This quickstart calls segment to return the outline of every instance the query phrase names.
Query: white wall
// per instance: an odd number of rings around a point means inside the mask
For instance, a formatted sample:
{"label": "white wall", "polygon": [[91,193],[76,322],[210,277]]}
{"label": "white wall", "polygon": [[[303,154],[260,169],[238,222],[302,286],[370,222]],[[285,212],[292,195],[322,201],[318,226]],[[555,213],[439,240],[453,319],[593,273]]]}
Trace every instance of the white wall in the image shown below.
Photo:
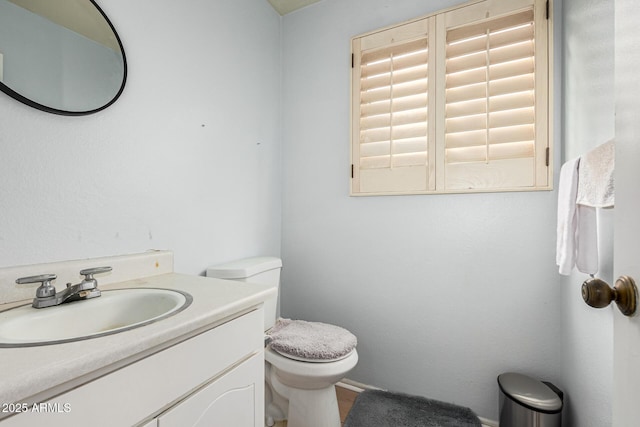
{"label": "white wall", "polygon": [[[564,117],[563,156],[564,160],[575,158],[612,138],[615,134],[614,109],[614,0],[564,0],[564,27],[565,31],[564,48]],[[583,302],[580,292],[581,283],[588,277],[574,270],[573,274],[562,281],[562,321],[563,327],[562,350],[562,384],[566,394],[565,425],[585,427],[611,427],[612,406],[613,320],[613,305],[601,310],[592,309]],[[600,263],[598,276],[613,285],[613,210],[599,210]]]}
{"label": "white wall", "polygon": [[0,267],[137,252],[153,248],[175,250],[176,271],[199,274],[210,264],[249,255],[280,252],[281,145],[280,140],[280,17],[265,0],[192,0],[187,3],[165,0],[111,0],[100,3],[119,33],[124,44],[129,65],[128,83],[122,96],[112,107],[88,117],[62,117],[34,110],[6,96],[0,96]]}
{"label": "white wall", "polygon": [[447,7],[460,1],[384,0],[326,0],[286,16],[283,21],[283,175],[283,262],[282,307],[284,316],[331,322],[347,327],[358,336],[359,364],[348,377],[357,381],[399,391],[418,394],[471,407],[480,416],[497,420],[497,374],[513,370],[556,382],[560,380],[560,279],[555,266],[556,192],[510,193],[422,196],[349,197],[349,117],[350,37]]}

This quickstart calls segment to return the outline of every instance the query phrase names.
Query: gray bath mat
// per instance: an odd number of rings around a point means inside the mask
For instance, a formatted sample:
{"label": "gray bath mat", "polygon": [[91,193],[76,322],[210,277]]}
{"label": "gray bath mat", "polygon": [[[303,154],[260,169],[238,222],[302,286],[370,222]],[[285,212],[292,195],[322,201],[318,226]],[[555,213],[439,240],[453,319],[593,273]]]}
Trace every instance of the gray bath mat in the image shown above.
{"label": "gray bath mat", "polygon": [[480,421],[470,409],[451,404],[428,399],[422,397],[376,390],[366,390],[358,395],[344,423],[344,427],[481,427]]}

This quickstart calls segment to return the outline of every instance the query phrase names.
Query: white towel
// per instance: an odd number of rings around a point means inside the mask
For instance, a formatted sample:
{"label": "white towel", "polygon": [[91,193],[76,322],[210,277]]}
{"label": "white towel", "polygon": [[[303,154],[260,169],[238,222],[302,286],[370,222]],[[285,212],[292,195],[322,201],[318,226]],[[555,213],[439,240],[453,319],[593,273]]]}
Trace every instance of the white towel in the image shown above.
{"label": "white towel", "polygon": [[580,161],[578,175],[578,188],[576,204],[601,208],[614,206],[614,179],[615,153],[614,141],[612,140],[599,146],[582,156]]}
{"label": "white towel", "polygon": [[578,158],[566,162],[561,169],[559,183],[558,198],[557,235],[556,260],[560,274],[569,276],[575,265],[579,271],[588,274],[595,274],[598,270],[597,222],[596,209],[592,206],[576,205],[577,194],[579,189],[579,170],[582,164],[582,159]]}
{"label": "white towel", "polygon": [[594,275],[598,270],[599,257],[598,256],[598,226],[597,221],[596,208],[589,206],[577,205],[576,212],[577,221],[576,234],[576,267],[580,272]]}
{"label": "white towel", "polygon": [[559,273],[563,275],[569,275],[576,263],[576,232],[577,228],[576,205],[576,200],[578,181],[578,167],[580,159],[576,158],[568,161],[561,167],[558,190],[557,225],[557,235],[556,262],[559,267]]}

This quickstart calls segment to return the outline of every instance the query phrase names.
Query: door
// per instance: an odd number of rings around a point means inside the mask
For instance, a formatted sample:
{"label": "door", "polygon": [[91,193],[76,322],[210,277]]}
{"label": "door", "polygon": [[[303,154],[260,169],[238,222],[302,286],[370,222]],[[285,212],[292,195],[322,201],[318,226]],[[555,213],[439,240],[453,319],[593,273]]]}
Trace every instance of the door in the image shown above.
{"label": "door", "polygon": [[[614,268],[615,276],[625,275],[632,276],[640,284],[640,85],[637,80],[638,72],[640,68],[640,36],[637,31],[637,24],[640,20],[640,2],[636,0],[615,0],[615,74],[616,96],[616,143],[615,188],[616,196],[614,216]],[[614,310],[614,362],[613,427],[634,427],[640,425],[640,414],[637,409],[640,402],[640,316],[624,317],[618,310]]]}

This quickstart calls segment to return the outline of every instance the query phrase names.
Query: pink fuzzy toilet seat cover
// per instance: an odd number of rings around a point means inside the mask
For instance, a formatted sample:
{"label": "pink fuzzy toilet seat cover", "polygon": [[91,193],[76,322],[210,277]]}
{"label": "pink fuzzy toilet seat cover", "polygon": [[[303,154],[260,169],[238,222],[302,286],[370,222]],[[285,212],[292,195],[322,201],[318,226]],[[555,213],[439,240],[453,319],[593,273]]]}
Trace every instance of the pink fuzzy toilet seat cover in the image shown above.
{"label": "pink fuzzy toilet seat cover", "polygon": [[337,326],[325,323],[286,319],[278,319],[274,327],[268,333],[271,348],[279,353],[297,358],[313,360],[333,360],[343,358],[353,351],[357,344],[357,338],[352,333],[345,329]]}

